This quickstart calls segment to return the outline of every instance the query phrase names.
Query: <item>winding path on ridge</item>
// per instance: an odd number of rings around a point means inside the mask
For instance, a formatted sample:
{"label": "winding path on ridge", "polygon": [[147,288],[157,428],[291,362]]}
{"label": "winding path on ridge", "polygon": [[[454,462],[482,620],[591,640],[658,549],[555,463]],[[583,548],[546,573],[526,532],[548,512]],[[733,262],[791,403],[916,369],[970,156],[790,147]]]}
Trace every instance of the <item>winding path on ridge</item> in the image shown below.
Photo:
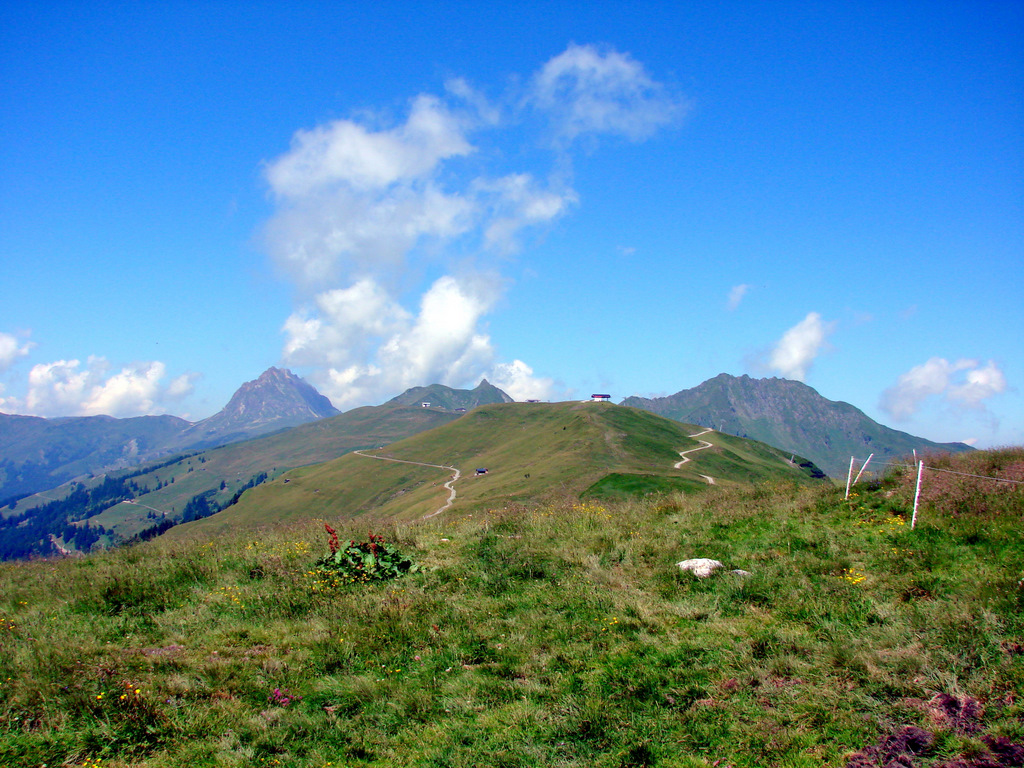
{"label": "winding path on ridge", "polygon": [[[356,450],[352,452],[365,458],[423,466],[452,471],[453,475],[451,479],[444,483],[444,487],[449,491],[449,497],[444,505],[432,513],[425,515],[420,519],[427,519],[435,516],[449,509],[453,505],[457,494],[453,484],[461,478],[461,473],[459,469],[453,466],[432,464],[423,462],[417,462],[367,454],[360,450]],[[679,452],[681,460],[673,465],[676,470],[692,459],[687,454],[713,447],[712,443],[702,440],[698,440],[702,444],[696,448]],[[709,475],[699,474],[711,485],[717,484],[715,479]],[[709,428],[688,437],[697,438],[714,430]]]}
{"label": "winding path on ridge", "polygon": [[[681,460],[673,465],[675,469],[680,469],[686,463],[692,460],[687,454],[713,447],[712,443],[702,440],[698,440],[702,444],[696,448],[679,452]],[[714,431],[713,429],[709,428],[697,433],[688,436],[692,438],[698,438],[701,436]],[[707,475],[701,474],[699,476],[705,479],[711,485],[716,484],[715,478]]]}
{"label": "winding path on ridge", "polygon": [[444,487],[449,491],[449,496],[445,504],[434,512],[423,516],[421,519],[427,519],[437,515],[445,511],[451,507],[456,497],[456,491],[453,484],[460,479],[461,473],[458,468],[451,466],[430,464],[428,463],[403,460],[380,456],[376,456],[364,453],[360,450],[354,450],[354,454],[368,458],[399,463],[411,464],[421,466],[450,470],[454,473],[451,479],[444,483]]}

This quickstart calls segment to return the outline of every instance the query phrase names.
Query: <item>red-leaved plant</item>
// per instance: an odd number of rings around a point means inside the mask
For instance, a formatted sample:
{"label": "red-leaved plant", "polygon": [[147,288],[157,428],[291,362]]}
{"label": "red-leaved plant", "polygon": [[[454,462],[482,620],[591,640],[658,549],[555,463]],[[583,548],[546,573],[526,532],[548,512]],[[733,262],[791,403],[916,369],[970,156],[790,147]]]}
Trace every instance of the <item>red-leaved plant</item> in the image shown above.
{"label": "red-leaved plant", "polygon": [[382,535],[369,533],[367,542],[350,541],[349,545],[343,548],[339,542],[337,532],[328,524],[324,525],[329,537],[328,542],[329,554],[319,559],[316,564],[319,574],[332,576],[336,584],[374,581],[391,579],[417,571],[419,567],[400,553],[398,549],[387,543]]}
{"label": "red-leaved plant", "polygon": [[325,523],[325,529],[329,535],[328,546],[332,555],[338,551],[340,545],[339,544],[337,533],[330,525]]}

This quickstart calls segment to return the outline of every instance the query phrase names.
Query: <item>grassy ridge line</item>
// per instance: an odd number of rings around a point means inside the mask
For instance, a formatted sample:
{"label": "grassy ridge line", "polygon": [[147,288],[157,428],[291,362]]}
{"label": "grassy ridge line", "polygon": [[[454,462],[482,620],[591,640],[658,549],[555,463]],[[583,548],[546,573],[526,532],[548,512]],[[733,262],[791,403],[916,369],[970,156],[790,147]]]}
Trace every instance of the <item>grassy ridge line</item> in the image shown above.
{"label": "grassy ridge line", "polygon": [[[839,489],[788,485],[705,489],[705,493],[623,505],[571,503],[390,527],[385,534],[424,567],[422,572],[394,582],[323,592],[308,570],[324,547],[320,521],[189,542],[167,540],[81,559],[0,565],[0,662],[7,677],[0,689],[0,760],[12,765],[195,766],[479,766],[587,768],[646,765],[667,768],[845,766],[850,754],[911,723],[936,734],[932,751],[913,760],[921,768],[984,751],[979,733],[1024,742],[1024,540],[1021,491],[956,485],[925,499],[918,529],[906,525],[915,486],[909,474],[882,485],[861,484],[847,503]],[[939,693],[975,699],[983,706],[973,734],[942,718],[929,703]],[[675,561],[705,555],[754,573],[748,580],[727,576],[700,581],[677,571]],[[342,539],[366,537],[361,523],[340,521]],[[988,470],[1024,473],[1024,451],[1014,463],[998,462]]]}
{"label": "grassy ridge line", "polygon": [[[690,434],[701,428],[675,422],[638,409],[608,404],[574,403],[546,404],[514,403],[479,407],[458,420],[389,445],[380,455],[410,461],[457,467],[463,476],[456,486],[458,495],[453,511],[460,514],[517,504],[532,505],[580,497],[608,474],[650,475],[652,484],[665,477],[706,485],[700,474],[709,474],[725,485],[786,478],[799,482],[815,482],[807,471],[791,463],[781,451],[759,443],[716,433],[707,435],[716,446],[675,470],[680,451],[701,446]],[[437,475],[369,467],[360,457],[344,456],[333,461],[299,470],[246,493],[237,505],[210,518],[188,525],[197,530],[211,530],[234,526],[255,526],[305,517],[370,516],[381,519],[414,520],[440,508],[447,496]],[[488,473],[480,478],[473,475],[477,467],[487,467]]]}
{"label": "grassy ridge line", "polygon": [[[178,490],[173,484],[141,499],[147,503],[160,508],[176,507],[180,511],[193,495],[226,481],[228,486],[216,500],[225,501],[253,474],[262,470],[277,475],[288,469],[319,463],[356,449],[376,447],[421,430],[433,428],[455,419],[457,415],[435,410],[402,406],[381,406],[355,409],[339,416],[317,421],[277,434],[216,449],[202,454],[207,461],[203,466],[204,474]],[[186,477],[187,467],[181,466],[176,474],[176,484]]]}

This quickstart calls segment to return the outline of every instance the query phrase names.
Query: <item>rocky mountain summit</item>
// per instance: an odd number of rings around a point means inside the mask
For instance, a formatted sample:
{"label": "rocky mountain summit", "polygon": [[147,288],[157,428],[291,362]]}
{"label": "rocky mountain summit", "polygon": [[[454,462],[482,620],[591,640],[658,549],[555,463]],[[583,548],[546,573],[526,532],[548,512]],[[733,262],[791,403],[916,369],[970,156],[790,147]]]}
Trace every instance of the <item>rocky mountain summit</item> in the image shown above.
{"label": "rocky mountain summit", "polygon": [[224,408],[216,414],[189,427],[181,436],[190,448],[207,448],[341,414],[330,401],[313,387],[287,369],[271,367],[256,379],[242,384]]}
{"label": "rocky mountain summit", "polygon": [[914,453],[962,452],[973,449],[962,443],[937,443],[880,425],[850,403],[828,400],[811,387],[799,381],[775,378],[754,379],[746,375],[736,377],[723,373],[691,389],[685,389],[667,397],[653,398],[628,397],[621,404],[648,410],[674,420],[710,427],[720,431],[761,441],[808,458],[834,478],[845,478],[851,455],[863,459],[873,452],[877,461],[901,459]]}

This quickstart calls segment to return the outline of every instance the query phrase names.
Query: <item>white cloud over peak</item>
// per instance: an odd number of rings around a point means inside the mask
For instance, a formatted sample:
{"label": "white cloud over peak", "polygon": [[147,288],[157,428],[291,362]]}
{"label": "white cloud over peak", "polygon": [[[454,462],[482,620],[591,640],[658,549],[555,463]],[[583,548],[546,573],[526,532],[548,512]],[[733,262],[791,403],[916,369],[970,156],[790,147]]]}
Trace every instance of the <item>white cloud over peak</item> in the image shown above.
{"label": "white cloud over peak", "polygon": [[828,348],[827,339],[835,329],[835,322],[825,322],[818,312],[810,312],[802,321],[785,332],[770,354],[769,366],[785,378],[803,381],[816,357]]}
{"label": "white cloud over peak", "polygon": [[417,315],[408,313],[376,285],[364,279],[351,289],[336,290],[317,297],[322,313],[316,318],[303,320],[293,315],[286,324],[285,363],[318,367],[309,377],[340,409],[359,404],[381,393],[436,382],[458,386],[470,381],[492,364],[495,355],[489,337],[478,329],[482,318],[491,309],[500,292],[497,281],[478,276],[463,280],[443,275],[422,295]]}
{"label": "white cloud over peak", "polygon": [[419,385],[426,381],[459,382],[471,379],[492,361],[493,353],[489,337],[478,329],[480,320],[492,307],[498,293],[485,280],[459,281],[449,275],[436,281],[423,296],[419,314],[414,323],[406,332],[393,336],[380,351],[380,358],[388,370],[402,370],[403,386]]}
{"label": "white cloud over peak", "polygon": [[985,400],[1006,390],[1007,384],[1004,374],[995,362],[990,360],[983,368],[977,359],[962,358],[952,362],[944,358],[934,357],[899,376],[896,384],[883,392],[879,407],[894,418],[904,420],[912,417],[929,398],[941,397],[956,407],[983,410]]}
{"label": "white cloud over peak", "polygon": [[158,360],[124,368],[93,388],[81,407],[84,414],[89,415],[105,414],[119,416],[151,413],[161,393],[160,383],[166,372],[166,366]]}
{"label": "white cloud over peak", "polygon": [[654,132],[678,119],[684,110],[686,104],[649,75],[644,66],[627,54],[612,50],[601,50],[595,46],[572,44],[562,53],[548,61],[534,78],[529,98],[533,104],[551,115],[558,135],[571,140],[585,134],[606,134],[621,135],[635,141],[650,137]]}
{"label": "white cloud over peak", "polygon": [[[298,303],[283,325],[283,362],[308,369],[306,376],[340,408],[379,401],[404,388],[437,382],[455,386],[475,385],[489,370],[497,371],[519,392],[544,392],[551,386],[521,361],[499,363],[485,324],[506,283],[498,271],[508,257],[522,248],[526,232],[550,225],[579,204],[579,197],[566,180],[571,177],[568,154],[552,151],[536,166],[536,142],[527,140],[530,151],[509,150],[508,141],[520,141],[528,121],[509,124],[509,117],[526,117],[520,97],[491,102],[462,78],[451,78],[441,96],[422,94],[410,100],[407,114],[395,121],[364,111],[359,116],[296,132],[288,151],[265,164],[265,176],[277,208],[263,230],[268,254],[298,289]],[[586,133],[617,133],[638,141],[674,118],[680,107],[637,61],[613,50],[601,51],[589,46],[571,46],[530,79],[529,118],[539,117],[559,135],[573,137]],[[509,157],[533,157],[531,168],[508,168]],[[487,130],[494,141],[474,140]]]}
{"label": "white cloud over peak", "polygon": [[552,379],[535,377],[533,369],[521,360],[517,359],[510,363],[499,363],[495,365],[487,377],[491,383],[504,391],[514,399],[520,401],[536,399],[541,400],[548,400],[554,395],[555,384]]}
{"label": "white cloud over peak", "polygon": [[80,360],[63,360],[35,365],[29,372],[28,383],[29,388],[25,400],[25,405],[29,413],[37,415],[63,415],[69,413],[80,415],[80,407],[88,392],[101,378],[104,368],[102,360],[90,358],[86,370],[79,370]]}

